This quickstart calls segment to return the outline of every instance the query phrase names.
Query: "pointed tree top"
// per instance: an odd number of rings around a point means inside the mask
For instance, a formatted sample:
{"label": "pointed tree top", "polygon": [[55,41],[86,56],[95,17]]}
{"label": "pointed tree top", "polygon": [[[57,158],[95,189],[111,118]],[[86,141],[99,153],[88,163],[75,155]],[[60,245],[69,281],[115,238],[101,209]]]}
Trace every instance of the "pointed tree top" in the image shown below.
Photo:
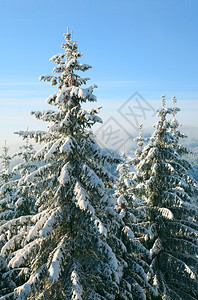
{"label": "pointed tree top", "polygon": [[8,153],[9,147],[8,149],[7,142],[5,139],[5,143],[3,147],[2,148],[5,153]]}
{"label": "pointed tree top", "polygon": [[135,153],[136,155],[136,157],[138,157],[142,154],[142,150],[144,143],[144,141],[147,141],[147,138],[144,138],[143,135],[143,124],[141,124],[137,127],[139,134],[134,140],[136,143],[137,141],[137,144],[139,148],[140,149],[137,149]]}
{"label": "pointed tree top", "polygon": [[171,99],[171,100],[174,107],[177,102],[177,100],[175,96]]}
{"label": "pointed tree top", "polygon": [[142,137],[143,133],[143,124],[140,124],[138,127],[139,136]]}
{"label": "pointed tree top", "polygon": [[139,137],[138,135],[137,141],[138,143],[137,144],[142,152],[143,143],[144,139],[143,138],[143,124],[140,124],[138,127]]}
{"label": "pointed tree top", "polygon": [[175,105],[177,102],[177,100],[175,96],[171,99],[173,106],[173,111],[172,116],[173,114],[173,119],[175,119],[175,116],[178,110],[177,109],[175,106]]}
{"label": "pointed tree top", "polygon": [[125,152],[124,150],[121,154],[122,161],[125,162],[126,162],[127,157]]}
{"label": "pointed tree top", "polygon": [[72,36],[73,32],[71,30],[71,34],[69,31],[69,27],[67,27],[67,33],[64,33],[65,39],[67,41],[72,41]]}
{"label": "pointed tree top", "polygon": [[162,100],[162,106],[165,107],[166,101],[165,102],[166,95],[162,95],[161,98],[162,98],[161,102]]}

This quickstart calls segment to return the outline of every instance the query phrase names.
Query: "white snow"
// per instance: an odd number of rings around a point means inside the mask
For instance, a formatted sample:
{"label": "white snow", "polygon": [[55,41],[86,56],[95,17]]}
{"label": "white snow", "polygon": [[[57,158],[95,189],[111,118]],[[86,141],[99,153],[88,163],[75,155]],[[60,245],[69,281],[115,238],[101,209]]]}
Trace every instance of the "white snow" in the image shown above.
{"label": "white snow", "polygon": [[90,167],[85,164],[84,164],[82,168],[83,175],[83,179],[87,182],[89,182],[92,187],[97,190],[100,196],[102,196],[104,193],[104,185],[102,181],[101,180]]}
{"label": "white snow", "polygon": [[157,155],[158,151],[159,151],[157,147],[152,147],[149,151],[146,157],[147,161],[151,160],[153,158]]}
{"label": "white snow", "polygon": [[118,261],[110,246],[105,242],[104,242],[101,240],[99,240],[99,248],[104,251],[107,255],[109,260],[109,264],[111,268],[113,268],[116,272],[118,269]]}
{"label": "white snow", "polygon": [[184,263],[185,267],[184,271],[185,269],[185,273],[186,272],[189,274],[191,279],[196,280],[197,278],[196,273],[193,272],[188,265]]}
{"label": "white snow", "polygon": [[123,231],[129,238],[133,240],[134,238],[134,234],[132,230],[127,226],[126,226],[122,229]]}
{"label": "white snow", "polygon": [[49,211],[48,214],[46,211],[45,216],[44,214],[38,222],[37,220],[37,222],[29,231],[26,239],[28,240],[26,241],[30,241],[33,238],[39,236],[39,232],[42,227],[48,219],[49,215]]}
{"label": "white snow", "polygon": [[33,181],[34,181],[35,177],[37,176],[41,176],[42,174],[46,174],[44,173],[48,171],[47,170],[49,167],[49,170],[52,165],[52,163],[49,163],[45,165],[40,167],[35,171],[28,175],[24,178],[24,182]]}
{"label": "white snow", "polygon": [[14,292],[15,292],[15,297],[17,294],[19,295],[17,299],[18,300],[23,300],[27,298],[28,294],[30,294],[32,290],[35,290],[35,287],[36,283],[40,281],[40,275],[46,267],[45,264],[37,270],[34,274],[32,274],[27,282],[21,286],[17,287]]}
{"label": "white snow", "polygon": [[15,235],[11,238],[8,241],[2,248],[0,254],[0,255],[4,257],[7,253],[10,250],[14,248],[15,244],[21,240],[25,233],[21,233],[17,235]]}
{"label": "white snow", "polygon": [[16,206],[20,206],[23,202],[24,200],[21,196],[15,203]]}
{"label": "white snow", "polygon": [[91,121],[92,123],[93,124],[98,122],[99,123],[103,123],[102,119],[99,116],[95,115],[95,114],[97,110],[98,109],[94,109],[90,110],[90,109],[85,110],[81,109],[78,114],[78,117],[84,117],[87,122]]}
{"label": "white snow", "polygon": [[64,245],[65,237],[64,237],[59,244],[55,250],[55,252],[49,268],[49,278],[51,282],[56,282],[58,279],[60,275],[62,269],[62,265],[64,258],[63,254],[64,252]]}
{"label": "white snow", "polygon": [[58,178],[59,183],[63,185],[64,185],[70,182],[70,173],[72,169],[69,162],[67,162],[63,167],[61,170],[61,173],[59,177]]}
{"label": "white snow", "polygon": [[79,282],[79,277],[76,271],[77,270],[73,270],[71,274],[72,290],[72,300],[82,300],[82,299],[81,295],[82,297],[83,290]]}
{"label": "white snow", "polygon": [[46,145],[42,146],[44,147],[40,147],[42,148],[40,149],[35,153],[34,158],[38,158],[44,156],[46,147]]}
{"label": "white snow", "polygon": [[174,218],[174,216],[172,212],[168,209],[163,207],[164,208],[161,208],[157,209],[161,212],[162,216],[166,217],[165,218],[173,220]]}
{"label": "white snow", "polygon": [[125,203],[126,205],[127,202],[124,196],[122,195],[120,195],[117,199],[117,203],[119,206],[123,203]]}
{"label": "white snow", "polygon": [[48,152],[45,154],[44,159],[47,160],[53,159],[55,156],[54,154],[56,153],[58,148],[59,148],[60,142],[61,144],[62,139],[59,139],[55,142],[54,143]]}
{"label": "white snow", "polygon": [[75,141],[73,137],[69,136],[65,139],[65,142],[63,144],[60,148],[60,152],[63,153],[71,152],[73,150],[74,146],[74,141]]}
{"label": "white snow", "polygon": [[59,209],[55,209],[55,211],[52,211],[50,216],[48,217],[46,222],[45,223],[43,227],[40,231],[40,237],[45,237],[50,233],[52,232],[53,225],[56,223],[57,219],[57,218],[61,213],[61,208],[57,208]]}
{"label": "white snow", "polygon": [[74,189],[74,193],[77,206],[82,210],[87,210],[92,214],[96,213],[95,212],[94,209],[90,203],[89,202],[89,197],[85,190],[83,188],[80,184],[79,182],[76,182]]}
{"label": "white snow", "polygon": [[31,217],[33,216],[21,216],[21,217],[14,219],[11,220],[0,226],[0,234],[9,229],[12,229],[12,227],[16,227],[18,224],[22,224],[26,223],[31,220]]}
{"label": "white snow", "polygon": [[119,216],[121,219],[125,217],[126,213],[125,209],[122,209],[119,214]]}
{"label": "white snow", "polygon": [[19,267],[24,264],[25,260],[32,256],[35,248],[39,247],[39,242],[40,244],[41,239],[37,239],[24,246],[24,248],[18,250],[14,252],[13,251],[13,256],[11,260],[9,262],[8,266],[12,268]]}
{"label": "white snow", "polygon": [[106,227],[102,224],[101,220],[95,216],[94,216],[90,219],[93,221],[94,221],[95,228],[96,228],[99,233],[105,236],[107,236],[107,231]]}
{"label": "white snow", "polygon": [[154,243],[152,249],[151,247],[150,252],[151,256],[158,254],[162,249],[163,249],[159,238],[157,238]]}

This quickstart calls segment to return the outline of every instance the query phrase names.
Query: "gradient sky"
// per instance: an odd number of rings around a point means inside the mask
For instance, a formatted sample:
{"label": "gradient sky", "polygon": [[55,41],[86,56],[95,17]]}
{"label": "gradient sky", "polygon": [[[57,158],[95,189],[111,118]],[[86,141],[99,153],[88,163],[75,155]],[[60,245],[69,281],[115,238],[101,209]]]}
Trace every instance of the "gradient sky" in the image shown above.
{"label": "gradient sky", "polygon": [[[54,65],[48,58],[62,52],[61,45],[64,41],[63,34],[68,26],[72,29],[80,51],[84,53],[81,61],[90,64],[93,68],[85,75],[91,78],[90,84],[95,83],[99,86],[95,93],[98,98],[98,103],[94,106],[103,106],[101,114],[105,121],[111,115],[119,119],[118,109],[136,90],[156,109],[160,104],[160,96],[165,93],[168,99],[175,95],[178,99],[178,104],[181,109],[180,119],[184,125],[193,126],[198,126],[198,0],[192,0],[81,0],[0,0],[0,36],[1,40],[0,53],[0,147],[7,139],[7,143],[11,148],[21,140],[13,132],[19,130],[24,130],[28,127],[31,130],[43,129],[43,124],[30,115],[29,111],[50,108],[45,103],[45,99],[55,90],[47,83],[43,83],[38,80],[40,75],[50,74]],[[148,114],[147,121],[152,123],[152,119]]]}

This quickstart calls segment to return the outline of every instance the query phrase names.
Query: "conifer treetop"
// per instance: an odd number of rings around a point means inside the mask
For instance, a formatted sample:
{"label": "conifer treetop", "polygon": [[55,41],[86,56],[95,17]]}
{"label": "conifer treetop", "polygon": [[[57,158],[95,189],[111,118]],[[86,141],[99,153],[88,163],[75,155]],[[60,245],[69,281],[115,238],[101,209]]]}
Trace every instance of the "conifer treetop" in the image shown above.
{"label": "conifer treetop", "polygon": [[64,85],[64,87],[75,86],[77,87],[83,84],[86,84],[86,81],[90,79],[88,78],[82,78],[77,74],[74,72],[79,70],[81,71],[85,71],[91,68],[91,66],[87,64],[80,63],[78,60],[83,54],[82,53],[77,51],[78,47],[76,42],[72,40],[72,31],[70,34],[69,29],[68,27],[67,29],[67,33],[64,34],[66,42],[62,44],[62,48],[65,49],[65,53],[57,54],[50,58],[50,61],[52,61],[58,65],[54,67],[53,72],[56,73],[61,73],[61,76],[40,76],[39,80],[47,81],[51,81],[51,85],[55,85],[59,84],[58,87],[60,90]]}
{"label": "conifer treetop", "polygon": [[17,133],[25,138],[29,137],[34,138],[36,142],[48,141],[65,136],[72,135],[72,136],[80,134],[90,128],[97,122],[102,123],[102,119],[96,115],[99,113],[100,108],[89,109],[85,110],[81,108],[81,104],[88,101],[94,103],[97,99],[92,90],[98,86],[94,85],[87,88],[80,86],[86,83],[89,78],[83,78],[76,74],[76,71],[85,71],[92,67],[86,64],[81,63],[77,60],[82,56],[82,53],[77,51],[78,46],[75,41],[72,40],[72,35],[68,29],[65,35],[66,43],[62,43],[62,48],[65,49],[65,53],[55,55],[49,60],[54,62],[56,65],[53,70],[54,73],[58,73],[61,75],[54,76],[48,75],[40,76],[39,80],[46,81],[50,81],[52,85],[57,85],[58,91],[49,96],[46,100],[47,103],[58,108],[58,111],[51,110],[37,111],[32,111],[31,114],[35,115],[35,117],[49,123],[48,128],[48,132],[39,131],[35,132],[21,131]]}

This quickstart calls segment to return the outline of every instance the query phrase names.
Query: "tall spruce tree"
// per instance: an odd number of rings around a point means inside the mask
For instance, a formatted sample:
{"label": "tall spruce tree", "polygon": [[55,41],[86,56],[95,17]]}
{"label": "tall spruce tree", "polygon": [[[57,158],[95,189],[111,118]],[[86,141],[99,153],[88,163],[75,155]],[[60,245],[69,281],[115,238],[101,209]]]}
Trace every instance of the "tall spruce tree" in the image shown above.
{"label": "tall spruce tree", "polygon": [[137,278],[122,275],[128,267],[127,256],[127,247],[135,249],[139,246],[134,239],[132,232],[123,222],[114,209],[115,199],[108,194],[107,186],[113,186],[114,178],[104,167],[105,162],[113,163],[119,160],[111,157],[109,153],[98,146],[90,129],[96,122],[103,122],[97,115],[99,109],[82,109],[81,104],[88,101],[92,102],[97,100],[93,93],[94,85],[88,88],[82,88],[81,85],[86,84],[88,78],[81,78],[75,71],[85,71],[89,69],[89,65],[80,63],[77,59],[83,55],[77,51],[77,44],[72,39],[72,34],[68,30],[65,35],[66,43],[61,44],[66,53],[55,55],[50,59],[57,64],[53,71],[61,75],[55,76],[41,76],[40,79],[44,81],[51,81],[51,85],[58,85],[58,90],[47,99],[47,103],[56,107],[56,110],[35,111],[31,113],[37,118],[49,122],[48,131],[24,132],[18,132],[24,138],[33,138],[37,141],[44,142],[44,146],[33,156],[39,161],[44,159],[47,163],[30,174],[24,176],[23,182],[29,183],[31,189],[37,199],[38,212],[35,216],[28,215],[14,219],[0,227],[0,235],[9,235],[9,239],[1,249],[1,255],[7,260],[10,273],[15,272],[15,283],[17,287],[8,295],[4,295],[2,299],[8,297],[22,299],[82,299],[86,300],[101,299],[105,300],[122,299],[145,299],[144,286],[148,285],[144,270],[141,265],[133,264],[132,259],[129,264]]}
{"label": "tall spruce tree", "polygon": [[[195,200],[197,196],[197,185],[193,178],[189,175],[190,165],[181,155],[187,153],[187,149],[183,146],[179,144],[179,138],[185,137],[178,129],[179,124],[175,118],[175,114],[180,110],[174,106],[171,108],[166,108],[165,103],[165,95],[162,98],[162,108],[157,110],[157,115],[161,118],[155,125],[155,130],[149,141],[148,145],[144,147],[138,162],[136,157],[133,162],[137,171],[136,178],[137,184],[134,191],[137,196],[144,200],[147,205],[147,217],[150,223],[150,228],[153,233],[153,238],[146,238],[145,244],[150,250],[152,257],[151,267],[153,271],[148,277],[155,288],[158,295],[156,298],[148,294],[148,299],[174,299],[193,300],[198,299],[198,290],[197,273],[198,269],[197,252],[198,248],[197,241],[198,228],[197,223],[197,210],[195,204]],[[167,117],[172,114],[174,119],[172,121]],[[173,98],[173,104],[177,100]]]}

